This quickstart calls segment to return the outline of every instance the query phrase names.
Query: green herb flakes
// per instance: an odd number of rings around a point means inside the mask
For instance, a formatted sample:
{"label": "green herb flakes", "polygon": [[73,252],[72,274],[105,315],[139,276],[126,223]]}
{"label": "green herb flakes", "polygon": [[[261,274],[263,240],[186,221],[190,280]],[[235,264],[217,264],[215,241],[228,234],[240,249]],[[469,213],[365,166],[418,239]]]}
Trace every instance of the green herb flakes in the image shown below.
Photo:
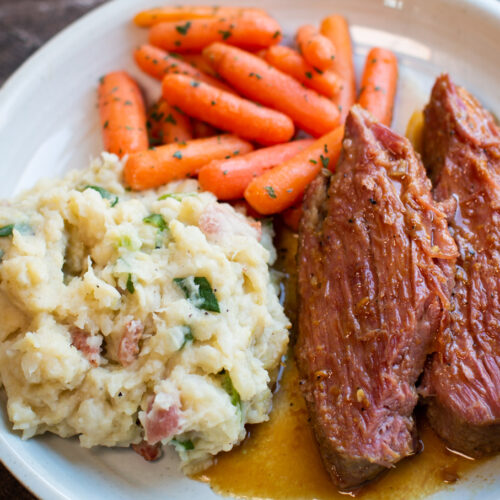
{"label": "green herb flakes", "polygon": [[328,168],[330,158],[322,155],[320,155],[320,158],[323,168]]}
{"label": "green herb flakes", "polygon": [[275,192],[272,186],[265,186],[265,188],[264,188],[268,194],[270,198],[276,199],[277,197]]}
{"label": "green herb flakes", "polygon": [[189,21],[188,21],[183,25],[177,25],[175,28],[178,33],[182,35],[186,35],[191,26],[191,22]]}
{"label": "green herb flakes", "polygon": [[219,30],[218,32],[221,36],[222,35],[223,40],[227,40],[232,34],[232,32],[228,30],[227,31],[223,30]]}
{"label": "green herb flakes", "polygon": [[172,156],[177,159],[182,159],[182,153],[180,151],[176,151]]}

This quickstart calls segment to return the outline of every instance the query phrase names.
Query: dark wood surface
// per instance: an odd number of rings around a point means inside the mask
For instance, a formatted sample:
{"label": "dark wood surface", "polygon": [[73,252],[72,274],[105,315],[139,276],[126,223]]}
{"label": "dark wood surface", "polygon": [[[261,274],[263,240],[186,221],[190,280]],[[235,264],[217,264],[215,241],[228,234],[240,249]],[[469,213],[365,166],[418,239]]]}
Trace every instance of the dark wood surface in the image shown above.
{"label": "dark wood surface", "polygon": [[[64,27],[90,10],[105,2],[107,0],[0,0],[0,85],[34,52],[45,42]],[[0,462],[0,499],[31,500],[36,498],[18,482]]]}

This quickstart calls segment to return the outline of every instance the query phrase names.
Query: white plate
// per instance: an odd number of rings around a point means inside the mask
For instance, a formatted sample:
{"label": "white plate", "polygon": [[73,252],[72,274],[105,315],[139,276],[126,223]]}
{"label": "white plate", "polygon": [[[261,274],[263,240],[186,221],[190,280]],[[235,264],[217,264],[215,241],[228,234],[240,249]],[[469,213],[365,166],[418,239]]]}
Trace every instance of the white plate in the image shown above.
{"label": "white plate", "polygon": [[[130,21],[134,13],[162,0],[116,0],[92,12],[65,30],[46,45],[15,73],[0,91],[0,197],[7,197],[31,185],[40,177],[56,176],[71,168],[81,168],[87,165],[89,158],[98,154],[101,148],[95,93],[98,77],[112,70],[125,68],[141,82],[151,99],[159,94],[159,84],[137,70],[131,56],[131,50],[146,39],[146,31],[134,27]],[[474,92],[486,106],[500,114],[500,66],[497,61],[500,50],[500,2],[493,0],[335,0],[233,0],[232,4],[260,6],[272,11],[289,35],[303,22],[317,23],[326,15],[334,11],[346,15],[351,23],[358,69],[369,46],[378,45],[394,49],[399,57],[401,71],[394,127],[403,132],[410,113],[424,104],[435,76],[447,70],[454,79]],[[24,442],[11,429],[6,417],[4,406],[0,420],[0,458],[19,479],[38,496],[48,499],[176,499],[181,500],[218,498],[208,486],[183,477],[178,470],[178,461],[172,451],[158,463],[149,464],[129,450],[81,449],[76,440],[65,440],[52,436],[43,436]],[[433,499],[470,499],[480,497],[484,500],[500,498],[500,456],[484,464],[455,486],[434,495]]]}

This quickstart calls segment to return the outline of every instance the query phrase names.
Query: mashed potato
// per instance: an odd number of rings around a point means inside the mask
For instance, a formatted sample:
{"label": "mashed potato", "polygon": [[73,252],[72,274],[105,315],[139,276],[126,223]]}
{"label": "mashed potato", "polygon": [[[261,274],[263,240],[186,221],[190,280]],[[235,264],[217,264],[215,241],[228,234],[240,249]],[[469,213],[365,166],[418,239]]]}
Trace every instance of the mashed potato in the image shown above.
{"label": "mashed potato", "polygon": [[78,435],[82,446],[134,446],[145,458],[155,458],[161,442],[173,444],[189,472],[210,464],[210,457],[222,450],[228,451],[245,437],[245,424],[266,421],[271,407],[270,385],[287,344],[289,323],[283,312],[268,266],[275,257],[271,241],[271,229],[249,220],[228,205],[218,204],[210,193],[198,193],[196,180],[172,184],[158,191],[128,193],[120,183],[121,164],[114,156],[105,154],[87,170],[71,173],[61,181],[44,181],[12,202],[0,205],[0,306],[3,317],[0,327],[0,376],[8,397],[8,416],[25,439],[48,431],[64,437]]}

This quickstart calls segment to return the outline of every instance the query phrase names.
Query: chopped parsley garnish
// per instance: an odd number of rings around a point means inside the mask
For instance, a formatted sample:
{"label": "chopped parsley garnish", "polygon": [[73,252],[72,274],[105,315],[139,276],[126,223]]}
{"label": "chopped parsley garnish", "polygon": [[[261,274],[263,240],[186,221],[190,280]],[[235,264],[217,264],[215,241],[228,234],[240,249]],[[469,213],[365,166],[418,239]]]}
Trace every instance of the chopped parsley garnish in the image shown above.
{"label": "chopped parsley garnish", "polygon": [[189,21],[188,21],[183,25],[178,25],[175,27],[177,32],[181,34],[182,35],[186,35],[188,31],[191,26],[191,22]]}
{"label": "chopped parsley garnish", "polygon": [[195,80],[191,80],[190,83],[191,86],[196,88],[196,86],[197,88],[200,84],[201,83]]}
{"label": "chopped parsley garnish", "polygon": [[223,375],[222,382],[222,387],[228,394],[230,398],[231,403],[241,411],[241,399],[239,394],[237,390],[235,389],[230,376],[224,369],[221,373]]}
{"label": "chopped parsley garnish", "polygon": [[168,227],[166,222],[161,214],[153,213],[143,219],[143,222],[152,225],[156,227],[161,231],[165,231]]}
{"label": "chopped parsley garnish", "polygon": [[274,199],[277,198],[276,194],[272,186],[265,186],[264,188],[270,197]]}
{"label": "chopped parsley garnish", "polygon": [[97,191],[101,196],[104,199],[106,199],[110,201],[110,206],[113,207],[117,204],[119,200],[118,196],[99,186],[93,185],[86,185],[83,190],[90,189]]}
{"label": "chopped parsley garnish", "polygon": [[109,120],[106,120],[103,125],[103,129],[107,129],[109,125]]}
{"label": "chopped parsley garnish", "polygon": [[133,105],[132,101],[128,100],[126,100],[125,102],[124,100],[124,105],[128,106],[132,106]]}
{"label": "chopped parsley garnish", "polygon": [[219,304],[212,288],[206,277],[194,277],[179,278],[174,278],[174,282],[179,286],[184,293],[186,298],[196,307],[203,310],[215,312],[220,312]]}
{"label": "chopped parsley garnish", "polygon": [[192,441],[190,440],[179,440],[174,438],[169,442],[173,444],[174,444],[176,448],[181,448],[186,451],[192,450],[194,449],[194,445]]}
{"label": "chopped parsley garnish", "polygon": [[129,293],[133,294],[135,291],[135,287],[132,278],[132,276],[129,272],[126,284],[126,287]]}
{"label": "chopped parsley garnish", "polygon": [[313,75],[312,72],[308,71],[306,73],[305,71],[305,75],[308,79],[312,79]]}
{"label": "chopped parsley garnish", "polygon": [[182,159],[182,153],[180,151],[176,151],[172,156],[177,159]]}
{"label": "chopped parsley garnish", "polygon": [[249,72],[249,77],[254,77],[260,80],[261,78],[262,80],[262,76],[256,73],[252,72],[250,74]]}
{"label": "chopped parsley garnish", "polygon": [[191,328],[187,325],[184,325],[181,327],[184,335],[183,341],[180,347],[180,351],[184,348],[186,344],[193,341],[194,339]]}
{"label": "chopped parsley garnish", "polygon": [[0,263],[1,263],[5,254],[5,251],[2,249],[0,249]]}
{"label": "chopped parsley garnish", "polygon": [[167,123],[171,123],[175,125],[178,123],[170,112],[166,117],[164,121]]}
{"label": "chopped parsley garnish", "polygon": [[211,103],[212,106],[215,106],[216,105],[216,101],[212,100]]}
{"label": "chopped parsley garnish", "polygon": [[281,33],[278,29],[273,35],[273,37],[274,39],[280,36],[281,34]]}
{"label": "chopped parsley garnish", "polygon": [[315,165],[316,164],[318,163],[317,160],[311,158],[310,160],[309,158],[309,161],[310,163]]}
{"label": "chopped parsley garnish", "polygon": [[328,168],[328,166],[330,158],[326,157],[325,157],[322,155],[320,155],[320,158],[323,168]]}
{"label": "chopped parsley garnish", "polygon": [[227,31],[223,30],[219,30],[218,32],[221,36],[222,35],[223,40],[227,40],[232,34],[232,32],[228,30]]}

